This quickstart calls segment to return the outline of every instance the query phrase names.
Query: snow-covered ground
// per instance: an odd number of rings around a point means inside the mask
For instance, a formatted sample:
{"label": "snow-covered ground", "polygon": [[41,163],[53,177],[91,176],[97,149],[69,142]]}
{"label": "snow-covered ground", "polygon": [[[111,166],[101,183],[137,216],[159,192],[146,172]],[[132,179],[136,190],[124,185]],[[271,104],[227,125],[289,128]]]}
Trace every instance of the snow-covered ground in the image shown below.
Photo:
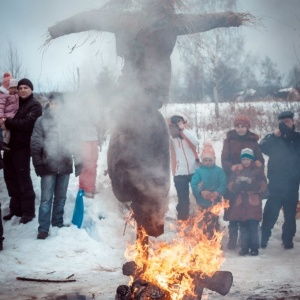
{"label": "snow-covered ground", "polygon": [[[130,226],[125,226],[125,214],[129,211],[119,204],[112,192],[108,176],[104,176],[103,172],[106,168],[106,157],[107,143],[99,155],[97,185],[100,191],[94,199],[84,199],[85,211],[83,226],[79,229],[74,225],[62,228],[51,228],[50,235],[46,240],[36,240],[38,223],[36,218],[28,224],[19,224],[19,218],[15,217],[10,221],[4,222],[4,250],[0,252],[0,300],[17,299],[81,299],[114,300],[116,289],[120,284],[128,284],[130,279],[122,274],[122,266],[126,261],[124,254],[128,242],[133,243],[135,239],[135,230]],[[221,225],[224,229],[224,236],[222,242],[225,261],[220,269],[231,271],[234,279],[232,287],[228,295],[222,296],[205,289],[202,299],[221,299],[228,300],[257,299],[300,299],[300,220],[297,221],[298,231],[294,240],[296,246],[291,250],[285,250],[281,244],[281,235],[282,215],[280,215],[267,248],[256,257],[240,257],[238,253],[239,249],[232,251],[227,250],[226,246],[228,237],[227,223],[220,218]],[[65,223],[70,225],[72,216],[76,194],[78,190],[78,179],[72,175],[68,191],[68,197],[65,208]],[[158,240],[164,240],[171,233],[168,224],[176,219],[176,193],[173,185],[171,185],[169,210],[166,217],[165,232]],[[8,213],[9,200],[1,170],[0,177],[0,197],[2,205],[2,215]],[[50,283],[19,281],[15,277],[26,277],[40,279],[62,280],[68,278],[77,280],[69,283]],[[32,177],[37,197],[36,202],[36,214],[38,210],[40,195],[40,179],[32,172]],[[217,164],[220,165],[220,157],[223,137],[216,141],[212,141],[217,157]]]}

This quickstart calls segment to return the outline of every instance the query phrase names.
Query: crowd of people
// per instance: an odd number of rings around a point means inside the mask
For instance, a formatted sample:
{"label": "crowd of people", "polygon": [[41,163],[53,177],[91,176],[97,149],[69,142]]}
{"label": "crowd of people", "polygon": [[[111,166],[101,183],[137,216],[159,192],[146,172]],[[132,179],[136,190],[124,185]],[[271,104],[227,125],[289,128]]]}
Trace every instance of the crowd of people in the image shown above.
{"label": "crowd of people", "polygon": [[[211,144],[205,143],[200,155],[201,161],[199,161],[196,149],[198,142],[197,136],[189,126],[187,117],[179,112],[174,113],[168,120],[170,137],[173,178],[178,198],[177,213],[178,220],[184,221],[189,218],[189,208],[190,204],[189,191],[190,185],[199,210],[204,212],[203,217],[205,223],[207,236],[212,238],[214,231],[219,231],[219,216],[213,213],[212,207],[223,199],[228,200],[229,206],[224,212],[224,220],[229,222],[228,231],[229,237],[227,249],[235,249],[239,244],[240,248],[239,254],[243,256],[248,255],[257,256],[260,248],[266,248],[273,228],[278,218],[281,209],[283,209],[284,221],[282,228],[282,241],[284,249],[292,249],[294,245],[293,241],[296,231],[296,212],[299,196],[300,170],[300,132],[295,131],[294,113],[290,111],[283,111],[278,116],[278,127],[259,142],[259,136],[250,130],[251,122],[247,115],[237,115],[233,121],[233,129],[227,132],[223,144],[221,159],[222,167],[216,165],[216,158],[214,150]],[[265,163],[263,154],[268,155],[267,179],[265,175]],[[261,221],[261,242],[259,238],[259,225]],[[268,199],[263,210],[262,199]]]}
{"label": "crowd of people", "polygon": [[[282,228],[282,240],[285,250],[294,248],[293,239],[296,232],[296,210],[299,198],[300,166],[300,133],[295,131],[294,112],[284,111],[278,115],[278,127],[259,142],[259,136],[250,130],[251,122],[247,115],[237,115],[233,121],[233,129],[227,132],[221,155],[221,166],[217,166],[215,151],[210,143],[205,143],[199,156],[197,149],[198,138],[195,132],[190,128],[187,116],[179,112],[174,113],[168,120],[170,139],[171,167],[178,200],[176,208],[178,221],[184,221],[190,217],[190,186],[199,210],[204,211],[202,226],[205,222],[207,236],[213,239],[214,232],[219,230],[219,216],[214,213],[212,208],[224,199],[228,200],[229,206],[224,213],[224,220],[229,222],[228,230],[229,234],[228,249],[235,249],[240,244],[239,254],[243,256],[248,254],[255,256],[259,254],[259,248],[266,248],[274,226],[278,218],[280,211],[283,207],[284,221]],[[38,230],[37,239],[44,240],[49,236],[50,226],[64,227],[64,209],[70,175],[75,169],[75,176],[79,176],[79,188],[85,192],[86,197],[93,198],[96,192],[96,183],[98,152],[97,137],[99,126],[98,120],[91,111],[85,111],[86,115],[82,123],[81,143],[76,142],[75,131],[64,112],[66,107],[66,99],[64,93],[54,92],[49,97],[49,102],[44,109],[40,103],[33,95],[34,86],[27,77],[18,81],[5,72],[0,89],[0,142],[3,158],[0,151],[0,163],[10,200],[8,214],[2,216],[0,202],[0,250],[2,250],[4,237],[2,220],[9,221],[15,216],[20,217],[20,224],[26,224],[35,218],[35,192],[33,188],[30,171],[31,156],[36,175],[41,177],[41,197],[38,214]],[[267,179],[265,175],[265,163],[263,155],[268,156]],[[261,242],[259,238],[259,225],[261,221]],[[262,199],[267,199],[264,209],[262,203]]]}
{"label": "crowd of people", "polygon": [[[19,224],[26,224],[35,218],[35,203],[36,195],[33,187],[30,170],[31,156],[33,166],[37,176],[41,177],[41,199],[38,214],[38,230],[37,239],[44,239],[48,237],[50,225],[60,227],[66,226],[63,221],[65,203],[70,174],[75,170],[75,176],[81,176],[79,182],[79,189],[86,191],[86,196],[93,198],[96,190],[97,160],[98,156],[97,147],[97,135],[92,137],[92,146],[86,151],[81,151],[87,140],[81,135],[75,137],[75,132],[65,112],[65,95],[57,92],[50,93],[49,102],[44,109],[41,104],[34,96],[33,92],[34,88],[32,82],[26,78],[17,81],[7,71],[3,77],[0,89],[0,144],[4,154],[0,158],[0,168],[3,169],[4,179],[10,199],[9,206],[9,212],[2,217],[0,204],[0,250],[2,250],[4,237],[2,220],[9,221],[15,216],[20,217]],[[86,128],[80,132],[92,132]],[[93,151],[92,163],[89,153]]]}

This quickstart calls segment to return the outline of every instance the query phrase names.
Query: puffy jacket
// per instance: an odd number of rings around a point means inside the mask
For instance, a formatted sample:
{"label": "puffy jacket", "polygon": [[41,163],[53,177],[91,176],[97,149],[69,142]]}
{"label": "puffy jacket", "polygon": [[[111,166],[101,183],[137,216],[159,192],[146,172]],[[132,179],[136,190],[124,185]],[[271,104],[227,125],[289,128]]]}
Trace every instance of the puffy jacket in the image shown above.
{"label": "puffy jacket", "polygon": [[19,108],[16,114],[13,119],[6,119],[5,124],[6,128],[10,130],[11,134],[9,146],[12,150],[18,150],[26,148],[30,149],[30,140],[35,122],[38,117],[42,115],[42,106],[34,97],[32,93],[27,99],[19,99]]}
{"label": "puffy jacket", "polygon": [[17,94],[13,95],[1,94],[0,92],[0,118],[13,118],[15,115],[18,109],[19,105],[19,97]]}
{"label": "puffy jacket", "polygon": [[197,169],[196,169],[191,181],[191,185],[192,191],[196,199],[196,202],[202,206],[202,207],[207,208],[213,204],[211,201],[204,199],[201,195],[201,191],[205,190],[213,192],[218,192],[220,196],[216,201],[217,202],[221,200],[221,196],[225,193],[227,185],[226,177],[223,169],[218,166],[214,165],[212,167],[208,167],[203,165]]}
{"label": "puffy jacket", "polygon": [[31,139],[31,154],[34,167],[41,166],[41,164],[44,168],[45,175],[58,174],[69,174],[73,172],[73,158],[72,154],[76,152],[74,146],[74,128],[52,113],[48,107],[43,115],[36,121]]}
{"label": "puffy jacket", "polygon": [[228,179],[232,172],[231,169],[232,165],[238,164],[242,161],[240,159],[241,149],[248,148],[252,149],[256,160],[259,160],[264,166],[264,159],[258,144],[259,136],[249,130],[245,135],[241,136],[238,135],[235,130],[230,130],[232,131],[227,132],[227,136],[223,143],[223,147],[221,155],[221,160],[222,166]]}
{"label": "puffy jacket", "polygon": [[[228,185],[229,190],[235,194],[234,200],[230,207],[228,215],[228,221],[240,221],[255,220],[260,221],[262,217],[262,203],[260,195],[267,190],[267,181],[262,168],[257,166],[252,162],[249,168],[244,168],[243,170],[234,172],[230,177]],[[237,178],[242,176],[246,177],[251,179],[251,182],[237,181]]]}
{"label": "puffy jacket", "polygon": [[190,129],[185,129],[180,132],[181,137],[175,138],[171,138],[170,151],[171,149],[171,156],[172,172],[174,176],[181,175],[186,175],[193,174],[197,166],[196,155],[196,147],[198,144],[198,139],[195,133]]}

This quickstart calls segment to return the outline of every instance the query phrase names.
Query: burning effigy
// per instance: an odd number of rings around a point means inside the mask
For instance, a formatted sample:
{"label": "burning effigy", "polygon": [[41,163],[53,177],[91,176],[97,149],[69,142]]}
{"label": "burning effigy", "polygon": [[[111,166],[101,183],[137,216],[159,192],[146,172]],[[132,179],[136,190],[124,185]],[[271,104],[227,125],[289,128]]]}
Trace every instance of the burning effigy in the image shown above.
{"label": "burning effigy", "polygon": [[133,283],[129,286],[120,286],[117,291],[116,299],[195,299],[201,297],[204,286],[225,295],[230,289],[232,282],[232,273],[218,271],[222,260],[220,245],[221,234],[215,233],[210,239],[203,233],[198,225],[200,217],[192,218],[178,228],[176,241],[169,243],[148,244],[149,236],[158,237],[164,233],[164,220],[168,205],[168,194],[170,183],[169,135],[165,120],[158,110],[168,100],[171,75],[171,56],[178,36],[194,34],[224,27],[237,27],[253,22],[252,16],[247,13],[224,12],[201,14],[191,14],[179,13],[184,0],[135,0],[130,1],[110,0],[102,8],[80,13],[61,21],[48,28],[49,34],[48,42],[65,35],[92,30],[109,32],[115,35],[117,55],[124,58],[122,74],[118,81],[118,88],[111,97],[117,100],[111,112],[110,140],[107,158],[108,170],[115,196],[121,202],[130,202],[134,218],[137,224],[137,241],[133,251],[128,251],[130,261],[123,266],[123,273],[133,277]]}
{"label": "burning effigy", "polygon": [[[200,299],[204,288],[217,292],[222,295],[226,295],[229,291],[231,287],[233,279],[231,272],[225,271],[219,271],[220,267],[224,260],[221,248],[221,242],[223,233],[215,229],[211,235],[209,225],[210,220],[203,222],[206,211],[198,210],[195,216],[191,217],[186,221],[181,221],[172,226],[171,230],[175,233],[172,240],[167,242],[154,242],[145,245],[146,232],[144,231],[141,236],[134,245],[129,245],[125,255],[128,260],[123,266],[123,274],[132,277],[129,286],[121,286],[117,288],[116,299],[122,300],[127,299],[161,299],[165,300]],[[211,214],[215,215],[219,215],[221,210],[228,204],[222,202],[209,209]]]}
{"label": "burning effigy", "polygon": [[109,32],[115,35],[117,54],[124,59],[122,74],[118,81],[119,87],[111,97],[118,100],[113,108],[110,144],[108,152],[108,173],[111,179],[113,191],[120,202],[131,202],[134,216],[139,226],[143,227],[148,235],[157,237],[163,233],[164,216],[168,205],[168,194],[170,173],[168,144],[169,134],[162,116],[158,110],[163,104],[168,102],[169,90],[171,75],[171,56],[178,36],[187,35],[211,30],[223,27],[238,27],[252,22],[252,16],[247,13],[224,12],[201,14],[188,14],[178,13],[186,1],[180,0],[144,0],[128,1],[110,0],[102,8],[80,13],[63,20],[48,28],[49,34],[48,42],[65,35],[92,30]]}

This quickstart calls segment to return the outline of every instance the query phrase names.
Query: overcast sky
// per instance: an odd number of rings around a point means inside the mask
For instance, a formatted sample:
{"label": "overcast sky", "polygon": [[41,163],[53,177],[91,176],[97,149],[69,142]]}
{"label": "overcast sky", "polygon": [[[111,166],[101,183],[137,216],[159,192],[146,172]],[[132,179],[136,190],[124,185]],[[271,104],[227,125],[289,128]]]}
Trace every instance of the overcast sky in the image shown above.
{"label": "overcast sky", "polygon": [[[7,49],[8,39],[18,51],[27,70],[27,77],[32,80],[36,88],[49,89],[57,86],[63,88],[71,73],[79,66],[83,77],[93,82],[98,71],[105,65],[118,72],[121,68],[122,60],[116,57],[114,45],[114,38],[108,34],[96,34],[84,44],[87,34],[75,34],[54,40],[47,49],[43,45],[46,39],[47,28],[61,20],[84,10],[89,10],[100,6],[103,1],[92,0],[0,0],[1,7],[0,12],[1,23],[0,38],[1,42],[0,53],[0,71],[4,73],[5,59]],[[248,11],[260,19],[264,26],[255,29],[251,28],[245,28],[241,29],[245,36],[246,51],[263,58],[267,55],[278,64],[281,72],[287,72],[295,64],[300,62],[300,19],[299,15],[300,9],[300,0],[239,0],[238,11]],[[83,45],[71,53],[70,49],[76,44]]]}

